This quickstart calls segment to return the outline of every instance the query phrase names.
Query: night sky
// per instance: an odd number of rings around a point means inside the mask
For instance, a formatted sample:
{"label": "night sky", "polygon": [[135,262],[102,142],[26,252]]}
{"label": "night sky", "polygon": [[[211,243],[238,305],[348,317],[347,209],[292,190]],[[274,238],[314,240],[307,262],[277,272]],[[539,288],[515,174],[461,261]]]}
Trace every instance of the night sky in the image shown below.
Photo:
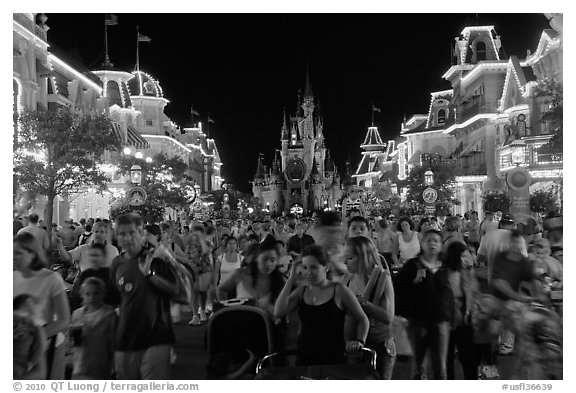
{"label": "night sky", "polygon": [[[158,79],[169,102],[164,112],[177,124],[183,125],[190,120],[190,105],[199,112],[204,123],[208,112],[215,123],[210,126],[210,136],[215,139],[223,162],[223,177],[244,191],[250,191],[258,153],[263,152],[270,163],[275,149],[280,147],[280,131],[284,107],[291,115],[296,110],[298,89],[304,89],[307,62],[313,91],[320,103],[326,141],[341,173],[348,157],[354,170],[360,159],[360,145],[371,122],[371,101],[383,111],[374,118],[384,141],[398,137],[403,116],[428,112],[431,92],[452,87],[441,76],[451,65],[450,47],[463,28],[469,25],[493,25],[500,36],[506,55],[526,56],[526,51],[536,49],[542,30],[550,27],[544,14],[143,14],[118,14],[119,25],[109,27],[109,55],[116,68],[133,71],[135,66],[136,26],[140,26],[140,32],[152,38],[152,43],[140,43],[140,69]],[[48,14],[48,41],[72,66],[80,64],[91,70],[97,69],[104,59],[104,14]]]}

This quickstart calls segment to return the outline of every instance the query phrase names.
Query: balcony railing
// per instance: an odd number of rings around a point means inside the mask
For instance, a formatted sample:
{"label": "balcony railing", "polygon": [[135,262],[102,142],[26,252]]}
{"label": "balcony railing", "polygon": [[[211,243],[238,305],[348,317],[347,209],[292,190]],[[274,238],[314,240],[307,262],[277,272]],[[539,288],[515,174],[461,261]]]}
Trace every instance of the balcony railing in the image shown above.
{"label": "balcony railing", "polygon": [[486,160],[485,152],[481,151],[473,151],[461,156],[456,159],[456,167],[455,167],[457,175],[461,176],[476,175],[484,175],[487,173]]}
{"label": "balcony railing", "polygon": [[482,113],[484,108],[483,96],[474,96],[467,101],[462,104],[457,110],[457,119],[458,123],[462,123],[469,119],[477,114]]}

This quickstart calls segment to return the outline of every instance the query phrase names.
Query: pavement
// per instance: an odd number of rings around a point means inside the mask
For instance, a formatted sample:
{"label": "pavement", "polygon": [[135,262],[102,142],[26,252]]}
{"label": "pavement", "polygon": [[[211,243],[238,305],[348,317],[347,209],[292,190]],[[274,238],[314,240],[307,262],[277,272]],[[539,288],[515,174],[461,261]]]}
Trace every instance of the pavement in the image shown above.
{"label": "pavement", "polygon": [[[205,338],[207,323],[203,323],[197,326],[191,326],[187,324],[191,318],[191,314],[185,313],[182,317],[182,322],[175,325],[176,342],[175,349],[177,358],[175,363],[172,367],[172,378],[175,380],[201,380],[206,379],[206,367],[208,359],[205,342]],[[407,380],[411,379],[411,357],[407,356],[398,356],[392,379],[395,380]],[[500,379],[506,379],[511,370],[511,361],[514,355],[513,354],[505,357],[498,356],[498,368],[501,374]],[[456,379],[463,379],[463,374],[459,363],[456,361]]]}

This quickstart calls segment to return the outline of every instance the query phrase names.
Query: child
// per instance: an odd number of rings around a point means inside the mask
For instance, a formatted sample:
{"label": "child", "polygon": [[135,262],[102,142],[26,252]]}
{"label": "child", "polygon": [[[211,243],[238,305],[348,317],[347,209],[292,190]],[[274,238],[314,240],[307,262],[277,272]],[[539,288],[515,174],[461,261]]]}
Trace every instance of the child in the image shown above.
{"label": "child", "polygon": [[44,379],[46,376],[46,359],[45,355],[46,345],[46,338],[42,328],[34,321],[37,320],[35,311],[37,302],[35,298],[27,294],[23,294],[13,298],[13,379],[18,380],[31,380]]}
{"label": "child", "polygon": [[352,217],[348,222],[348,231],[347,236],[348,238],[355,237],[359,236],[370,237],[370,229],[368,220],[361,216],[356,217]]}
{"label": "child", "polygon": [[358,209],[361,216],[365,216],[365,211],[364,206],[360,197],[361,188],[353,184],[349,185],[347,190],[348,192],[348,197],[343,200],[342,205],[342,217],[347,219],[352,209]]}
{"label": "child", "polygon": [[80,295],[84,305],[73,312],[69,334],[69,338],[74,349],[72,379],[112,379],[112,365],[114,364],[115,334],[118,317],[111,306],[104,304],[103,300],[106,292],[106,285],[101,279],[94,277],[88,277],[80,287]]}
{"label": "child", "polygon": [[554,281],[562,281],[563,271],[562,263],[550,256],[551,252],[550,243],[547,239],[542,238],[534,241],[533,244],[533,250],[532,255],[535,260],[535,268],[539,276],[546,274]]}

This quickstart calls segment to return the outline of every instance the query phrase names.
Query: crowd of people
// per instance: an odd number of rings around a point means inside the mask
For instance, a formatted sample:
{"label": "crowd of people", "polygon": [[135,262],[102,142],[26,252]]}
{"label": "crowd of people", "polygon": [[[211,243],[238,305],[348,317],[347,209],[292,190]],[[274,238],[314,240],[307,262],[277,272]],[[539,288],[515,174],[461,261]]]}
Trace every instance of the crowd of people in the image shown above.
{"label": "crowd of people", "polygon": [[[169,379],[175,341],[174,323],[187,323],[192,326],[205,324],[222,301],[242,298],[264,311],[273,323],[276,348],[298,349],[297,365],[344,363],[348,354],[366,347],[376,351],[376,369],[381,379],[392,379],[397,355],[393,324],[400,318],[407,321],[406,330],[411,347],[414,379],[455,379],[456,358],[460,362],[465,379],[486,379],[498,377],[497,354],[517,353],[517,377],[541,379],[562,378],[562,218],[551,215],[541,223],[515,224],[510,215],[495,216],[489,211],[481,222],[476,212],[446,217],[366,217],[361,204],[351,197],[343,216],[332,211],[316,212],[310,219],[287,216],[259,220],[182,220],[145,224],[137,214],[125,214],[113,220],[91,219],[51,227],[51,236],[35,213],[14,222],[14,379],[65,379],[65,354],[72,348],[72,379]],[[541,326],[526,328],[529,312],[544,314]],[[215,377],[241,376],[238,371]]]}

